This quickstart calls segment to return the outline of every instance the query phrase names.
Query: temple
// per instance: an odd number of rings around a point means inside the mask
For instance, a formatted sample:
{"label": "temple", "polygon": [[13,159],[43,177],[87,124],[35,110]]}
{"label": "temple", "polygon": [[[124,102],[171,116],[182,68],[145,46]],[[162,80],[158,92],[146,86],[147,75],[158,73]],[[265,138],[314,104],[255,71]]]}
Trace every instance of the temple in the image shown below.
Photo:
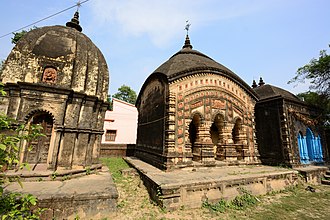
{"label": "temple", "polygon": [[[66,170],[89,167],[99,164],[99,157],[100,143],[103,132],[103,120],[108,104],[107,100],[109,75],[106,62],[101,52],[85,34],[81,33],[81,29],[78,19],[78,12],[76,12],[73,19],[64,26],[53,26],[43,27],[32,30],[22,37],[10,53],[6,61],[0,78],[7,93],[0,107],[7,116],[14,119],[21,124],[41,124],[46,136],[31,143],[23,142],[20,147],[20,163],[29,163],[37,170]],[[29,151],[30,145],[34,147]]]}
{"label": "temple", "polygon": [[328,156],[328,150],[326,146],[325,135],[321,121],[319,120],[320,110],[306,103],[291,93],[285,90],[272,85],[267,84],[260,78],[259,84],[253,83],[254,90],[258,94],[259,98],[255,108],[257,138],[261,157],[260,158],[263,164],[274,165],[282,164],[291,167],[295,167],[308,164],[319,164],[324,162]]}
{"label": "temple", "polygon": [[228,164],[255,164],[260,162],[256,142],[254,128],[254,108],[258,98],[254,90],[232,71],[197,50],[193,50],[187,34],[183,48],[154,71],[146,80],[139,94],[136,104],[139,113],[138,122],[138,130],[136,148],[136,156],[141,159],[161,169],[168,170],[175,168],[196,165],[213,165],[217,163]]}

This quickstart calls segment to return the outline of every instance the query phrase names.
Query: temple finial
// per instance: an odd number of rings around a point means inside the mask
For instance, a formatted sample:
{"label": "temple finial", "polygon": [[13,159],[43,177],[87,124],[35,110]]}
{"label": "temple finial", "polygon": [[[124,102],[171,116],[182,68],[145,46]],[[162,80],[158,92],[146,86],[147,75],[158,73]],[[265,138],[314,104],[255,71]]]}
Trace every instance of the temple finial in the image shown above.
{"label": "temple finial", "polygon": [[66,25],[68,27],[74,28],[75,29],[79,31],[80,32],[82,31],[82,27],[79,24],[79,8],[81,7],[81,3],[79,0],[76,5],[77,7],[77,9],[75,13],[73,19],[72,17],[71,21],[67,22]]}
{"label": "temple finial", "polygon": [[258,86],[255,80],[253,80],[252,87],[252,88],[256,88]]}
{"label": "temple finial", "polygon": [[186,20],[186,24],[185,29],[187,33],[185,34],[188,35],[189,33],[189,29],[191,25],[189,22],[189,20]]}
{"label": "temple finial", "polygon": [[262,78],[263,77],[260,77],[258,85],[261,86],[265,84],[265,83]]}
{"label": "temple finial", "polygon": [[187,33],[186,32],[186,37],[184,46],[181,48],[188,48],[192,49],[193,48],[190,42],[189,35],[189,28],[191,25],[189,22],[189,20],[186,20],[186,24],[185,29]]}
{"label": "temple finial", "polygon": [[77,12],[78,12],[80,7],[81,7],[82,3],[81,4],[80,0],[76,3],[77,8]]}

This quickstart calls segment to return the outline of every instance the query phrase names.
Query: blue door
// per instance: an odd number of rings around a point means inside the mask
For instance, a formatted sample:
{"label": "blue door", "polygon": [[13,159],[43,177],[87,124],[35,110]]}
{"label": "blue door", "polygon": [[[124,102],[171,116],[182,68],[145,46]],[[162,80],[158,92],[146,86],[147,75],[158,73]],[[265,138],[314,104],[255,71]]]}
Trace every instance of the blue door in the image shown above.
{"label": "blue door", "polygon": [[309,162],[308,149],[307,151],[306,137],[303,137],[303,136],[299,131],[298,136],[298,143],[300,158],[301,163],[303,164],[307,164],[311,163]]}
{"label": "blue door", "polygon": [[323,162],[323,154],[320,136],[315,137],[313,133],[310,128],[307,128],[306,132],[306,136],[303,136],[300,132],[298,135],[298,143],[300,158],[301,163],[303,164],[307,164],[311,162]]}
{"label": "blue door", "polygon": [[317,162],[323,162],[323,154],[321,142],[320,136],[316,136],[318,137],[315,137],[315,143],[314,141],[315,148],[317,152],[317,154],[315,160]]}
{"label": "blue door", "polygon": [[307,128],[306,135],[306,139],[308,154],[310,160],[313,161],[315,160],[316,153],[315,146],[314,136],[312,132],[309,128]]}

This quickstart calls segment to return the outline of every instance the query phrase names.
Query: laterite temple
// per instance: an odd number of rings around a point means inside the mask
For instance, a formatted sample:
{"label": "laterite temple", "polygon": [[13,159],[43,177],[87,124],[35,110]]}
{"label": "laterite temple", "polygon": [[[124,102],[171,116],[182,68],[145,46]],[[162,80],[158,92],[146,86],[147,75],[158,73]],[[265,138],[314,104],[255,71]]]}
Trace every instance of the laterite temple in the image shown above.
{"label": "laterite temple", "polygon": [[[41,124],[46,136],[33,143],[21,143],[20,162],[32,164],[39,170],[53,170],[83,168],[99,164],[99,155],[100,143],[103,132],[103,120],[108,104],[107,100],[109,75],[106,62],[101,52],[87,36],[81,32],[82,28],[80,28],[77,11],[74,18],[64,26],[53,26],[37,28],[29,32],[20,39],[9,55],[5,63],[1,79],[7,93],[1,105],[1,109],[11,118],[22,124]],[[34,146],[31,151],[27,149],[30,144]]]}

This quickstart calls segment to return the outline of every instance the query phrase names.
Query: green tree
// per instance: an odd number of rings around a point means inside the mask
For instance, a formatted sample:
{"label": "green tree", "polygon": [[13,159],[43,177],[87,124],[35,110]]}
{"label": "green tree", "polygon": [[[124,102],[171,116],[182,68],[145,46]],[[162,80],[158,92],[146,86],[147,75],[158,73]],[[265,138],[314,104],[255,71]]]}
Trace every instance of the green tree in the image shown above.
{"label": "green tree", "polygon": [[25,30],[23,30],[19,32],[14,32],[13,35],[14,35],[11,39],[11,43],[14,44],[15,44],[28,32]]}
{"label": "green tree", "polygon": [[311,84],[310,88],[320,94],[324,94],[327,98],[330,98],[330,55],[327,54],[326,50],[322,50],[321,49],[320,54],[318,59],[314,58],[307,64],[297,70],[296,75],[295,77],[291,79],[288,83],[299,82],[305,83],[305,79],[310,80]]}
{"label": "green tree", "polygon": [[13,44],[17,44],[18,41],[27,33],[32,30],[37,28],[38,27],[34,26],[33,27],[28,30],[29,31],[23,30],[19,32],[13,32],[13,36],[14,35],[11,39],[11,43]]}
{"label": "green tree", "polygon": [[135,104],[137,97],[137,96],[136,92],[129,87],[130,86],[122,85],[119,89],[118,87],[118,92],[113,95],[112,97],[116,98],[129,103],[134,104]]}
{"label": "green tree", "polygon": [[[37,198],[29,194],[23,195],[19,193],[9,193],[4,191],[5,185],[8,181],[8,180],[4,174],[5,170],[12,167],[17,166],[19,162],[18,154],[19,150],[19,145],[20,141],[26,140],[28,143],[32,140],[42,136],[41,131],[42,127],[37,125],[38,126],[31,126],[19,125],[13,120],[9,118],[5,114],[0,113],[0,218],[4,220],[5,219],[39,219],[42,209],[38,208],[34,210],[30,209],[37,204]],[[4,96],[6,94],[3,89],[3,85],[0,83],[0,96]],[[27,164],[21,164],[19,168],[27,167]]]}
{"label": "green tree", "polygon": [[330,99],[328,98],[323,94],[319,94],[315,92],[312,92],[308,91],[310,92],[301,93],[297,94],[297,96],[303,99],[306,103],[316,107],[321,110],[321,114],[317,117],[322,121],[323,121],[326,128],[330,128]]}
{"label": "green tree", "polygon": [[107,98],[107,102],[109,102],[108,108],[107,109],[111,111],[113,110],[113,106],[112,99],[111,95],[109,94]]}

